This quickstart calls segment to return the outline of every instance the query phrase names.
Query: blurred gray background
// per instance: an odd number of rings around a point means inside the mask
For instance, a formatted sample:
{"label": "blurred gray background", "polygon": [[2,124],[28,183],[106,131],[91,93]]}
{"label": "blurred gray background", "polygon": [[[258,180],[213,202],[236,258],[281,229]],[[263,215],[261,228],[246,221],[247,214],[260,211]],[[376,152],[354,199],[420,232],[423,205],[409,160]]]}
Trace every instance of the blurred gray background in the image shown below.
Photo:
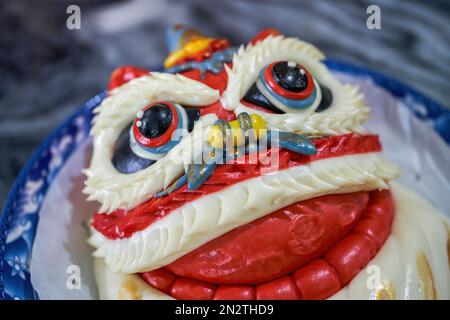
{"label": "blurred gray background", "polygon": [[[388,0],[354,1],[240,1],[234,0],[220,1],[106,0],[64,1],[0,0],[0,208],[15,178],[31,153],[53,128],[88,99],[105,88],[112,70],[123,63],[146,67],[160,66],[166,54],[164,43],[164,30],[177,22],[194,27],[211,36],[227,37],[233,45],[246,42],[263,28],[274,27],[286,34],[311,42],[323,50],[326,55],[359,64],[398,78],[447,106],[450,89],[450,0],[410,1]],[[67,30],[66,25],[66,7],[75,3],[81,7],[81,30]],[[381,30],[366,29],[367,8],[372,3],[381,7]]]}

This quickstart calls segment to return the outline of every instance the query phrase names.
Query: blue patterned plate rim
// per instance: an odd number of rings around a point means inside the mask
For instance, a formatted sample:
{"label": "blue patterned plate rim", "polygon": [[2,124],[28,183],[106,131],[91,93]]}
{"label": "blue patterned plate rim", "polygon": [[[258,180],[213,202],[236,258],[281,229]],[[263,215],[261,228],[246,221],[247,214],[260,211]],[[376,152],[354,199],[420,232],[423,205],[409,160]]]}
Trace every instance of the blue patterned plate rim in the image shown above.
{"label": "blue patterned plate rim", "polygon": [[[107,95],[105,90],[92,98],[55,129],[51,133],[37,148],[21,171],[12,187],[0,216],[0,300],[9,299],[35,299],[39,298],[30,281],[29,265],[31,258],[31,252],[37,225],[40,207],[50,184],[63,165],[80,143],[74,138],[76,134],[83,134],[82,141],[88,136],[93,109],[100,104]],[[450,110],[416,90],[391,77],[351,63],[333,59],[327,59],[326,64],[331,70],[351,75],[370,78],[379,86],[384,88],[397,98],[402,100],[418,118],[431,123],[433,127],[450,146]],[[42,179],[43,185],[34,199],[36,209],[33,211],[21,212],[22,206],[20,200],[27,197],[25,187],[27,182],[36,174]],[[59,166],[53,167],[51,172],[48,168],[51,158],[48,151],[50,146],[69,134],[73,136],[73,140],[62,152],[62,160]],[[6,243],[7,236],[14,227],[11,223],[22,224],[29,221],[30,228],[26,229],[12,243]],[[77,119],[83,119],[81,126],[74,125]],[[414,106],[419,105],[424,107],[418,109]],[[43,168],[40,174],[36,172]],[[18,222],[14,220],[22,220]]]}

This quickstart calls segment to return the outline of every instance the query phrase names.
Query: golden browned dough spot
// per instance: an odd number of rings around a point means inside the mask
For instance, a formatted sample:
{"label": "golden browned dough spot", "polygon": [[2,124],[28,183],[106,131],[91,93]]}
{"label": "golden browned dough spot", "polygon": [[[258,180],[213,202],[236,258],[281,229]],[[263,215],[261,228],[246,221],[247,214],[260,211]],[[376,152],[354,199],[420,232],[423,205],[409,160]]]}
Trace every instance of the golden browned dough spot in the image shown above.
{"label": "golden browned dough spot", "polygon": [[138,285],[136,280],[132,279],[127,279],[129,280],[124,281],[121,286],[118,295],[118,299],[123,300],[139,300],[140,298],[139,290]]}
{"label": "golden browned dough spot", "polygon": [[397,299],[396,288],[394,284],[391,280],[383,280],[380,285],[379,285],[375,294],[376,301],[377,300],[395,300]]}
{"label": "golden browned dough spot", "polygon": [[416,263],[419,276],[422,288],[424,292],[424,296],[426,300],[435,300],[437,297],[434,282],[432,271],[428,260],[424,252],[425,251],[419,251],[416,256]]}
{"label": "golden browned dough spot", "polygon": [[445,225],[447,232],[447,255],[449,266],[449,270],[450,268],[450,227],[446,222]]}

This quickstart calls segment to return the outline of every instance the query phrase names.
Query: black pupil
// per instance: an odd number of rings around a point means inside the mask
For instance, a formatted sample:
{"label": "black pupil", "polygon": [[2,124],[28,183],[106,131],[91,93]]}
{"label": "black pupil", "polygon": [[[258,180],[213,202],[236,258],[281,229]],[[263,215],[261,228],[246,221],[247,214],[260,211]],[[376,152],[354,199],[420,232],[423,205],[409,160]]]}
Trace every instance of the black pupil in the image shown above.
{"label": "black pupil", "polygon": [[301,67],[296,64],[292,66],[286,62],[279,62],[274,65],[272,69],[272,75],[277,84],[283,88],[292,92],[301,92],[307,87],[308,81],[306,73],[301,71]]}
{"label": "black pupil", "polygon": [[145,137],[150,139],[159,137],[167,131],[172,121],[173,114],[171,109],[167,105],[163,104],[157,104],[144,111],[143,115],[140,120],[142,125],[139,128],[140,133]]}

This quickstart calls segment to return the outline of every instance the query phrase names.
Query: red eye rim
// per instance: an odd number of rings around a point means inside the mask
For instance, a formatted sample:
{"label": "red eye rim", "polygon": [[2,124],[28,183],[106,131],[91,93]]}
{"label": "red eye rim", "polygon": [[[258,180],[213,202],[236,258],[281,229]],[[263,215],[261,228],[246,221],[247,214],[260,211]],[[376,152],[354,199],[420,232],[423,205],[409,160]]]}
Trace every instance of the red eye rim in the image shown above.
{"label": "red eye rim", "polygon": [[266,67],[264,74],[264,78],[266,82],[273,91],[277,94],[288,99],[301,100],[308,98],[312,93],[314,89],[314,81],[311,75],[307,69],[302,65],[299,66],[304,69],[308,80],[307,86],[304,91],[298,92],[292,92],[285,89],[278,85],[272,75],[272,70],[275,64],[279,63],[280,61],[273,63]]}
{"label": "red eye rim", "polygon": [[145,147],[151,148],[158,147],[162,146],[169,142],[172,136],[172,133],[177,129],[178,125],[178,113],[176,107],[172,103],[165,101],[158,101],[160,102],[155,102],[148,105],[142,109],[143,112],[156,105],[162,105],[160,104],[166,105],[171,109],[172,113],[172,120],[168,129],[160,136],[156,138],[148,138],[143,135],[139,130],[137,123],[140,119],[136,116],[133,126],[133,133],[134,137],[138,143]]}

